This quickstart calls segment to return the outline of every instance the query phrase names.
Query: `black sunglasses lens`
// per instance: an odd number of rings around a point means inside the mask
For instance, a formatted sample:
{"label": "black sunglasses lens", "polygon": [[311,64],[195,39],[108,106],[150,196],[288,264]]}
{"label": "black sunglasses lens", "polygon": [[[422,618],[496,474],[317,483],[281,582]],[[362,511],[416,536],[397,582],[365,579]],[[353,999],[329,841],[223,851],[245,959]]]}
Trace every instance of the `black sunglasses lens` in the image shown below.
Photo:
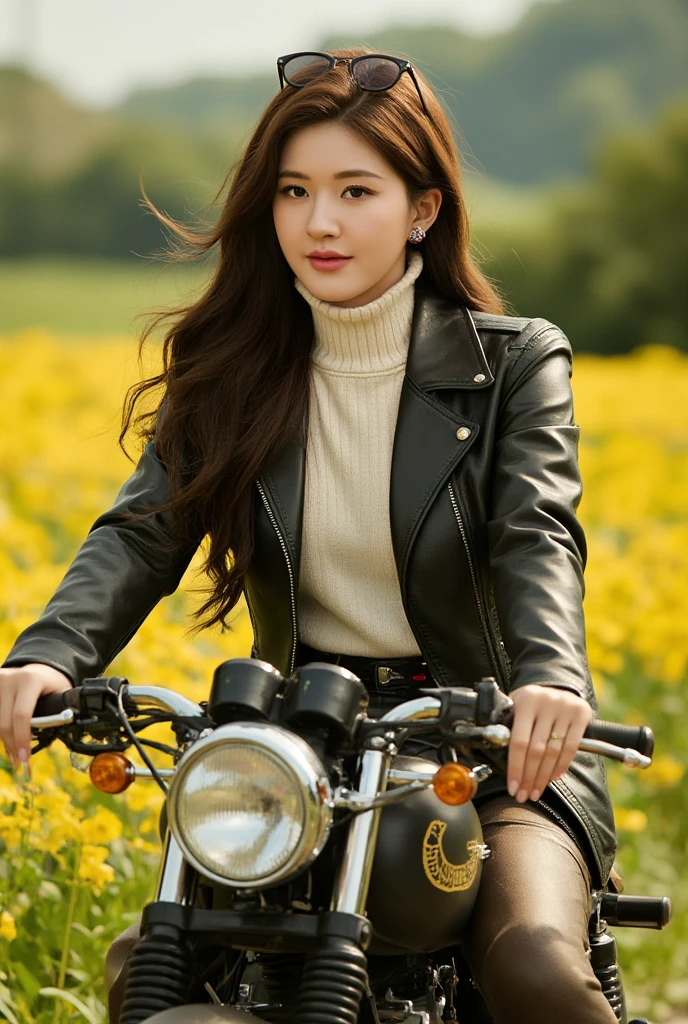
{"label": "black sunglasses lens", "polygon": [[330,68],[330,62],[320,54],[314,53],[308,53],[293,58],[286,62],[283,68],[284,77],[288,84],[299,86],[305,86]]}
{"label": "black sunglasses lens", "polygon": [[374,91],[387,89],[397,81],[401,73],[400,67],[393,61],[378,57],[370,57],[359,61],[353,65],[353,74],[359,86],[364,89]]}

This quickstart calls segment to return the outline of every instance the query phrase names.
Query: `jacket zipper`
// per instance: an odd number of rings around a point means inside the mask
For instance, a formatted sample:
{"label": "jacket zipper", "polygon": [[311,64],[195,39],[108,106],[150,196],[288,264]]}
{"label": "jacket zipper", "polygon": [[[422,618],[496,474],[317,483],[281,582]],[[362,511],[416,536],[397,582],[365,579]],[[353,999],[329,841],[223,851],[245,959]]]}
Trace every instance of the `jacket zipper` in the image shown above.
{"label": "jacket zipper", "polygon": [[294,574],[291,560],[288,549],[259,479],[255,479],[265,508],[276,533],[286,561],[289,576],[291,608],[292,632],[292,647],[289,670],[289,675],[293,674],[296,655],[297,637],[296,604]]}
{"label": "jacket zipper", "polygon": [[477,608],[485,641],[496,675],[497,680],[504,682],[501,670],[495,658],[491,635],[488,628],[479,593],[472,555],[469,546],[465,528],[451,481],[449,481],[448,488],[453,509],[465,548]]}
{"label": "jacket zipper", "polygon": [[251,656],[257,656],[258,649],[260,645],[255,617],[245,590],[244,591],[244,596],[252,627],[253,635],[253,642]]}

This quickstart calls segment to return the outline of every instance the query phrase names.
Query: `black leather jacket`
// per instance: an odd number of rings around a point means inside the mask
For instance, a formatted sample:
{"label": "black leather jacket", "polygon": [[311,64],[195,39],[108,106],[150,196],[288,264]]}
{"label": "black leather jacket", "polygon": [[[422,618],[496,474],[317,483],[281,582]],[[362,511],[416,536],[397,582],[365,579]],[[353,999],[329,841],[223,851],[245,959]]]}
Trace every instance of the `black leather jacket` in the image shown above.
{"label": "black leather jacket", "polygon": [[[412,333],[396,428],[390,484],[390,523],[403,602],[411,628],[434,677],[443,685],[467,684],[492,674],[506,692],[529,683],[563,687],[583,696],[598,712],[586,656],[583,606],[586,540],[576,514],[582,491],[577,455],[579,427],[575,424],[570,380],[572,363],[571,345],[559,327],[541,318],[515,318],[468,311],[435,293],[421,274],[417,282]],[[118,512],[161,504],[167,493],[166,470],[149,441],[134,473],[122,488],[112,508],[98,518],[42,617],[20,635],[3,665],[43,662],[63,671],[75,682],[100,674],[134,634],[159,599],[175,590],[196,548],[165,553],[158,542],[156,522],[124,522]],[[252,653],[288,674],[294,666],[298,637],[298,588],[306,443],[291,443],[256,482],[255,551],[245,585],[255,640]],[[540,801],[577,838],[588,858],[595,886],[607,881],[616,848],[613,817],[602,758],[579,752],[567,773],[545,789]],[[482,793],[503,789],[503,777],[497,776],[481,786]]]}

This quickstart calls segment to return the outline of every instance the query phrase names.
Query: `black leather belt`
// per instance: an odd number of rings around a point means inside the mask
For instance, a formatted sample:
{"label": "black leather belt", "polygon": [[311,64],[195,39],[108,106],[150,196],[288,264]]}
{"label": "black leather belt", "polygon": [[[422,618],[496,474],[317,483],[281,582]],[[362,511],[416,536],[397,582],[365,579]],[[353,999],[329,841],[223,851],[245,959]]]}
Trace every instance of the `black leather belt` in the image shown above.
{"label": "black leather belt", "polygon": [[393,693],[403,690],[423,688],[432,688],[437,686],[424,660],[418,657],[372,659],[358,656],[321,651],[300,642],[297,651],[297,664],[301,665],[316,661],[321,661],[339,665],[347,669],[360,678],[370,692],[381,693]]}

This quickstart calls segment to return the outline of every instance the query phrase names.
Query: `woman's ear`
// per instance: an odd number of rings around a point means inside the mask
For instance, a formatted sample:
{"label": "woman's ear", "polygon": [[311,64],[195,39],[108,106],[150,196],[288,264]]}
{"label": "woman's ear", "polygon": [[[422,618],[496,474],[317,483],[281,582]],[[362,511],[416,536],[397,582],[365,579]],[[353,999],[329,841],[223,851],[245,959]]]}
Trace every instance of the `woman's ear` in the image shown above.
{"label": "woman's ear", "polygon": [[436,219],[439,212],[442,200],[442,195],[439,189],[434,188],[427,191],[422,198],[414,204],[414,211],[413,226],[421,227],[427,232]]}

